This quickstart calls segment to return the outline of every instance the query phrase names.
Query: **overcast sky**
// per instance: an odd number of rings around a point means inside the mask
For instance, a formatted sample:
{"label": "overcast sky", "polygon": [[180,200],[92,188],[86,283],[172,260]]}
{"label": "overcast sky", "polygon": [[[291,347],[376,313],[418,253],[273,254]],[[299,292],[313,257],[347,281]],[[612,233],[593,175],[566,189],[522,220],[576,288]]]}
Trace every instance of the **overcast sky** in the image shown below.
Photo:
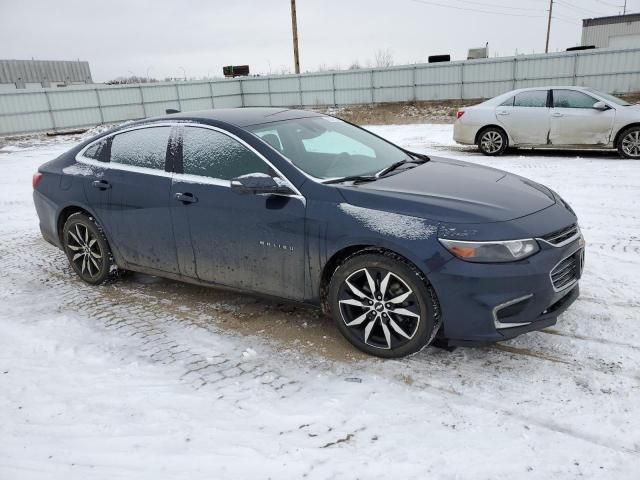
{"label": "overcast sky", "polygon": [[[252,73],[279,73],[293,69],[290,0],[4,0],[0,0],[0,58],[63,60],[88,60],[95,82],[133,74],[159,78],[221,76],[222,65],[249,64]],[[491,57],[544,51],[544,46],[549,0],[297,0],[301,69],[308,72],[322,68],[346,68],[355,61],[364,66],[372,63],[377,50],[389,50],[396,64],[426,62],[427,55],[451,53],[453,59],[464,59],[468,48],[482,46],[488,41]],[[550,47],[553,52],[580,44],[581,18],[620,14],[624,0],[555,0]],[[640,0],[628,0],[628,12],[640,12]]]}

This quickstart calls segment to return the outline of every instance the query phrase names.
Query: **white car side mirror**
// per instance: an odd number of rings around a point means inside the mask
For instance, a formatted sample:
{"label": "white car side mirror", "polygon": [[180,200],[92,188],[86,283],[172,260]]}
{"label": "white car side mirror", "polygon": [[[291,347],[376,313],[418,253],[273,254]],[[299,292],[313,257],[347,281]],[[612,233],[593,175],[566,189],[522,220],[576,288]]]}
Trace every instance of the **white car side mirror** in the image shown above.
{"label": "white car side mirror", "polygon": [[601,101],[597,101],[593,106],[594,109],[602,111],[608,110],[610,107],[605,103]]}

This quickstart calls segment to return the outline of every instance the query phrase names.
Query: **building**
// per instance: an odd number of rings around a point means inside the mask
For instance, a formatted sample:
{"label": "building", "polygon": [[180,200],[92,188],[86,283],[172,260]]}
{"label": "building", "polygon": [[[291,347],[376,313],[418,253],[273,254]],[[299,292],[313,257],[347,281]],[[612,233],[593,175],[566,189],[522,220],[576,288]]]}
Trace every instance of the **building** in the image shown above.
{"label": "building", "polygon": [[583,19],[582,42],[582,46],[593,45],[598,48],[629,48],[640,47],[640,13],[588,19]]}
{"label": "building", "polygon": [[0,60],[0,92],[14,91],[18,89],[33,89],[62,87],[73,85],[93,83],[88,62],[84,61],[56,61],[34,60]]}

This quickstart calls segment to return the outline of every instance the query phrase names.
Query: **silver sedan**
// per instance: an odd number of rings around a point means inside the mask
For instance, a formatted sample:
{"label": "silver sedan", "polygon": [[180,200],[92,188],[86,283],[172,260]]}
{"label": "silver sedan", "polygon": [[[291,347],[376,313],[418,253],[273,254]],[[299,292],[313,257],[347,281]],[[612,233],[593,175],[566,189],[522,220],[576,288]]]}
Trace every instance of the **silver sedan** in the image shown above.
{"label": "silver sedan", "polygon": [[479,104],[459,110],[454,127],[454,140],[460,144],[477,145],[482,153],[493,156],[503,154],[508,147],[617,149],[620,155],[625,158],[640,159],[640,105],[633,105],[617,97],[584,87],[562,86],[558,87],[543,87],[514,90]]}

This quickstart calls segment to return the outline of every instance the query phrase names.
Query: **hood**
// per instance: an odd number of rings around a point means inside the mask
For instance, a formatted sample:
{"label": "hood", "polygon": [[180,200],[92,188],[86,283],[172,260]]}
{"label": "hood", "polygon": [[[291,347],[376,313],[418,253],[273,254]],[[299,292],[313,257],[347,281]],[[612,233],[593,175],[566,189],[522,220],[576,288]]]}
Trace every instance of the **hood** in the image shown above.
{"label": "hood", "polygon": [[555,198],[549,189],[530,180],[499,170],[460,161],[432,157],[431,161],[419,166],[373,182],[340,188],[346,201],[355,205],[391,211],[444,222],[467,223],[481,223],[506,221],[525,216],[549,207],[555,204]]}

